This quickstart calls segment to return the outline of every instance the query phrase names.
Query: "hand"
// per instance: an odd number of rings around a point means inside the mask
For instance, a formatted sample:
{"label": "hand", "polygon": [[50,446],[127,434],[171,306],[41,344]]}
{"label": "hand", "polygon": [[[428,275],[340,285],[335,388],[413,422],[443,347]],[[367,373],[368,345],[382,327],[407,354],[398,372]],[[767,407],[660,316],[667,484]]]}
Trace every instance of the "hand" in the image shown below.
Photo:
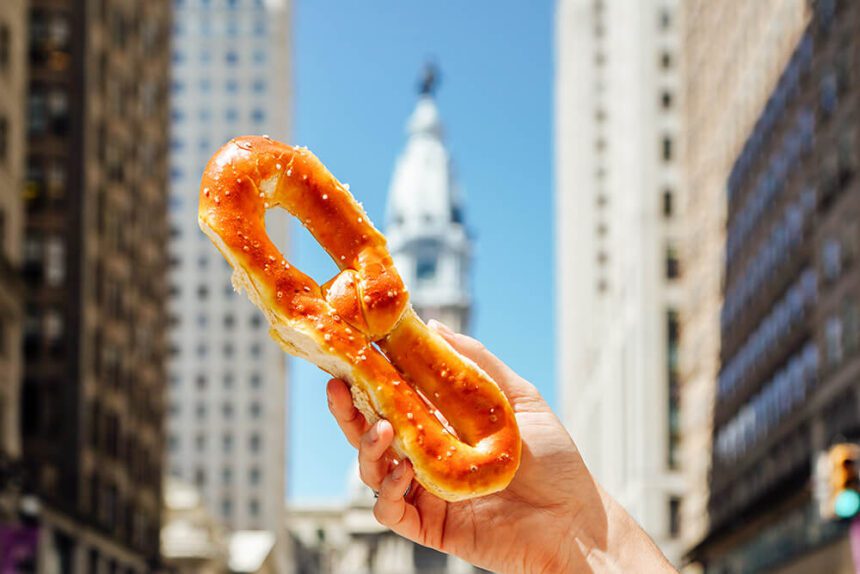
{"label": "hand", "polygon": [[393,439],[393,428],[385,419],[371,426],[353,405],[347,384],[337,379],[330,380],[327,389],[330,409],[350,443],[357,448],[361,479],[379,495],[373,511],[378,521],[400,535],[418,543],[457,556],[476,565],[499,573],[636,571],[641,572],[674,572],[664,557],[629,516],[599,486],[588,471],[571,438],[532,383],[526,382],[473,338],[454,333],[442,324],[431,321],[431,325],[459,352],[474,361],[498,383],[513,406],[523,441],[522,464],[508,488],[493,495],[451,504],[434,496],[413,480],[413,470],[408,460],[398,464],[391,459],[389,448]]}

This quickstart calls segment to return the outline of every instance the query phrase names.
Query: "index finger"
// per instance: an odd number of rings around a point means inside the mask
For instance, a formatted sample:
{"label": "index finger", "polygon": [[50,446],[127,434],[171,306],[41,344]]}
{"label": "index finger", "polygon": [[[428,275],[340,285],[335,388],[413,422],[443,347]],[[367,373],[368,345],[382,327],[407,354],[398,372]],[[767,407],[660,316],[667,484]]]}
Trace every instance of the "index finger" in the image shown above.
{"label": "index finger", "polygon": [[329,408],[342,431],[352,446],[358,448],[362,436],[368,431],[371,426],[360,412],[355,407],[352,400],[352,396],[346,383],[338,379],[331,379],[327,385],[327,393]]}

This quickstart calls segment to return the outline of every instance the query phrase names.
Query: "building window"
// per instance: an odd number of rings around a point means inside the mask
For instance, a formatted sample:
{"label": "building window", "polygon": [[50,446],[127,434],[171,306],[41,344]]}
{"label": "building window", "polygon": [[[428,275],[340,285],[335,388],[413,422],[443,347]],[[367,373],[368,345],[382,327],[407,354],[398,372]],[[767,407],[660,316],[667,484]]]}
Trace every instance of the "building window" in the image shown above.
{"label": "building window", "polygon": [[8,119],[4,116],[0,116],[0,162],[4,163],[8,160],[9,146],[9,136],[10,138]]}
{"label": "building window", "polygon": [[669,30],[672,24],[672,20],[671,13],[668,8],[660,9],[659,18],[659,26],[660,30],[665,31]]}
{"label": "building window", "polygon": [[671,68],[673,64],[672,54],[668,51],[664,51],[661,55],[660,60],[660,64],[663,69],[667,70]]}
{"label": "building window", "polygon": [[262,123],[265,121],[266,117],[265,111],[261,109],[254,109],[252,113],[252,120],[257,123]]}
{"label": "building window", "polygon": [[252,328],[257,329],[259,329],[262,325],[262,319],[260,315],[259,314],[255,314],[251,316],[250,321]]}
{"label": "building window", "polygon": [[831,367],[836,367],[842,362],[843,356],[843,325],[841,317],[837,316],[832,316],[827,321],[825,327],[825,334],[828,362]]}
{"label": "building window", "polygon": [[207,411],[206,406],[204,403],[198,403],[195,410],[197,418],[200,419],[204,419],[206,416]]}
{"label": "building window", "polygon": [[251,387],[255,389],[259,389],[261,386],[262,380],[260,375],[255,373],[250,376],[250,383]]}
{"label": "building window", "polygon": [[229,329],[233,328],[235,323],[235,319],[233,315],[232,314],[228,314],[226,316],[225,314],[223,321],[224,323],[224,327]]}
{"label": "building window", "polygon": [[233,441],[233,435],[225,433],[222,437],[222,448],[223,452],[228,453],[232,451]]}
{"label": "building window", "polygon": [[674,153],[673,145],[673,141],[671,137],[667,135],[662,138],[662,159],[666,162],[672,161]]}
{"label": "building window", "polygon": [[222,404],[222,413],[224,417],[228,419],[232,417],[233,413],[233,407],[232,403],[226,402]]}
{"label": "building window", "polygon": [[666,315],[667,329],[667,362],[666,367],[668,391],[668,415],[667,428],[668,432],[667,451],[667,464],[670,469],[676,469],[678,465],[678,459],[680,444],[680,388],[678,356],[678,347],[680,339],[680,321],[678,311],[669,308]]}
{"label": "building window", "polygon": [[251,467],[249,470],[249,482],[253,485],[259,485],[261,477],[261,472],[258,467]]}
{"label": "building window", "polygon": [[222,482],[225,486],[231,484],[232,480],[232,468],[225,466],[222,470]]}
{"label": "building window", "polygon": [[249,439],[249,446],[252,452],[257,452],[260,450],[261,442],[261,438],[259,434],[253,433]]}
{"label": "building window", "polygon": [[195,468],[194,480],[195,484],[199,487],[205,486],[206,481],[206,475],[205,470],[201,467]]}
{"label": "building window", "polygon": [[205,449],[206,439],[205,435],[201,434],[197,434],[195,438],[195,446],[198,451],[201,451]]}
{"label": "building window", "polygon": [[198,390],[203,390],[206,388],[207,384],[207,380],[205,376],[201,374],[196,377],[196,385]]}
{"label": "building window", "polygon": [[832,237],[827,239],[822,247],[822,264],[825,278],[828,282],[832,282],[840,277],[842,270],[842,249],[841,244],[838,239]]}
{"label": "building window", "polygon": [[46,283],[50,286],[59,286],[64,282],[66,271],[66,264],[65,245],[62,238],[54,236],[48,238],[45,244],[45,275]]}
{"label": "building window", "polygon": [[252,418],[259,418],[262,412],[262,408],[261,404],[255,401],[251,403],[249,410]]}
{"label": "building window", "polygon": [[234,379],[233,375],[230,373],[228,373],[224,375],[223,380],[223,385],[225,389],[229,389],[232,388]]}
{"label": "building window", "polygon": [[199,285],[197,291],[197,295],[198,299],[203,300],[207,299],[208,295],[208,287],[205,285]]}
{"label": "building window", "polygon": [[425,282],[432,281],[436,273],[437,261],[434,256],[420,256],[416,262],[416,278],[418,282]]}
{"label": "building window", "polygon": [[665,110],[670,110],[673,105],[673,97],[672,93],[667,90],[662,92],[660,100],[662,108]]}
{"label": "building window", "polygon": [[231,516],[232,512],[232,501],[226,498],[221,501],[221,510],[223,517],[227,517]]}
{"label": "building window", "polygon": [[668,514],[669,522],[669,534],[671,538],[676,538],[680,535],[681,527],[681,516],[680,512],[681,508],[681,499],[677,497],[670,497],[669,502]]}
{"label": "building window", "polygon": [[259,502],[256,498],[249,500],[249,512],[252,517],[257,517],[259,514]]}
{"label": "building window", "polygon": [[669,279],[677,279],[680,275],[680,261],[677,248],[674,245],[670,244],[666,246],[666,277]]}
{"label": "building window", "polygon": [[674,195],[671,189],[666,189],[663,193],[663,215],[667,218],[671,218],[674,214]]}
{"label": "building window", "polygon": [[259,343],[255,343],[251,345],[250,350],[252,357],[259,357],[261,353],[262,348],[260,344]]}
{"label": "building window", "polygon": [[4,72],[8,70],[11,59],[11,33],[8,25],[3,23],[0,27],[0,71]]}

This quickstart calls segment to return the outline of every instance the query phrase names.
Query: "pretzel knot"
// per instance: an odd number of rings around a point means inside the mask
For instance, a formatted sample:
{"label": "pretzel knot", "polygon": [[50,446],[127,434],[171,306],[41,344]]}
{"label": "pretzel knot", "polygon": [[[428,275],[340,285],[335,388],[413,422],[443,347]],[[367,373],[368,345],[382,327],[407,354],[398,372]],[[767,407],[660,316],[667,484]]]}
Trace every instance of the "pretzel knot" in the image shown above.
{"label": "pretzel knot", "polygon": [[[497,384],[479,367],[455,351],[443,338],[425,325],[412,310],[407,291],[387,249],[385,237],[376,230],[350,192],[306,148],[295,148],[264,137],[234,138],[213,156],[203,174],[199,207],[199,224],[233,267],[234,287],[246,290],[251,300],[265,313],[271,325],[270,334],[290,353],[308,360],[350,385],[355,404],[371,423],[385,417],[395,429],[393,448],[398,457],[411,459],[417,480],[429,491],[451,502],[500,491],[510,483],[519,465],[522,446],[513,410]],[[301,221],[342,270],[322,287],[290,264],[270,239],[265,228],[265,211],[279,205]]]}

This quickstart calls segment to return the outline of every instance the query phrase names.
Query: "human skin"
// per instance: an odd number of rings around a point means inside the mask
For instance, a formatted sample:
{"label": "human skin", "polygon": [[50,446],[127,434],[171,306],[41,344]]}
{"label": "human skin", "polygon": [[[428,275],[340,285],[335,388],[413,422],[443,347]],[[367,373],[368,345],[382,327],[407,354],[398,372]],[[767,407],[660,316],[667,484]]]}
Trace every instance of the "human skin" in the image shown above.
{"label": "human skin", "polygon": [[590,473],[572,439],[535,387],[512,371],[475,339],[455,333],[439,322],[429,322],[458,352],[474,361],[498,383],[513,406],[523,441],[522,461],[514,480],[503,492],[452,504],[436,497],[415,482],[411,463],[390,460],[393,427],[384,419],[371,426],[354,406],[346,383],[333,378],[327,385],[328,406],[349,442],[357,449],[361,479],[379,495],[373,510],[376,519],[396,533],[415,542],[457,556],[473,564],[497,573],[616,572],[662,573],[676,572],[652,541],[619,504],[604,491]]}

